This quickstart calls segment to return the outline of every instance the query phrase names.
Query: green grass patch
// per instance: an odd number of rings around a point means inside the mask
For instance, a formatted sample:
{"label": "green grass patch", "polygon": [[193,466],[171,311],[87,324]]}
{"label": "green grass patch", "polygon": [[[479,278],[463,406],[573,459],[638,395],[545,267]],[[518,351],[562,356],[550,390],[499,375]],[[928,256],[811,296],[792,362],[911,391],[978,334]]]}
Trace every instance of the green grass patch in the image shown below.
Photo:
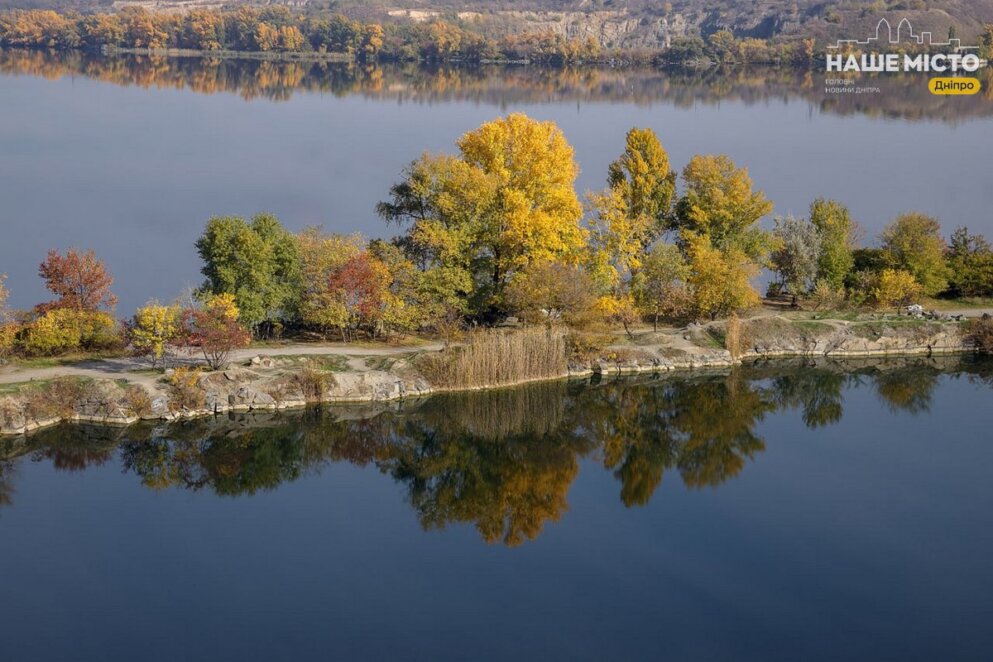
{"label": "green grass patch", "polygon": [[791,323],[796,327],[803,330],[819,334],[822,333],[831,333],[835,328],[830,324],[824,322],[812,320],[795,320]]}

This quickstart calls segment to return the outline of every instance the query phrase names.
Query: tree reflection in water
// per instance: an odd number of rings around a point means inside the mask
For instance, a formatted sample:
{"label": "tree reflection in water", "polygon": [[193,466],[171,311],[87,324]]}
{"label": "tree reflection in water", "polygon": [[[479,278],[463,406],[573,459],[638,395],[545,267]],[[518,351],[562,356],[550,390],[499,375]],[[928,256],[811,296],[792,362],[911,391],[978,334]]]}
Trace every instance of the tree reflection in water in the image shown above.
{"label": "tree reflection in water", "polygon": [[761,67],[690,69],[559,67],[500,65],[440,65],[392,64],[376,65],[315,60],[241,59],[213,57],[171,57],[159,55],[101,55],[79,51],[63,52],[11,49],[0,51],[0,74],[41,76],[50,79],[79,75],[121,86],[190,90],[200,94],[233,93],[247,100],[287,101],[297,92],[320,92],[342,97],[351,95],[409,103],[467,102],[493,104],[608,101],[641,104],[667,103],[683,108],[730,102],[754,104],[802,97],[824,113],[954,122],[993,114],[993,68],[976,73],[982,79],[982,94],[955,98],[930,93],[918,74],[886,75],[870,79],[884,93],[871,95],[832,94],[825,92],[824,75],[801,69]]}
{"label": "tree reflection in water", "polygon": [[439,396],[422,401],[375,407],[313,409],[293,414],[231,417],[169,425],[141,425],[124,430],[91,426],[63,426],[32,435],[27,446],[7,440],[0,446],[0,505],[11,505],[19,456],[49,462],[58,471],[80,471],[110,462],[116,451],[126,473],[134,473],[148,489],[208,490],[220,496],[252,495],[318,472],[334,462],[374,467],[404,486],[424,529],[440,529],[453,524],[473,524],[485,541],[516,545],[538,537],[546,523],[558,521],[568,509],[567,495],[584,458],[600,462],[619,480],[621,501],[628,507],[648,504],[667,471],[675,472],[688,488],[716,487],[736,476],[766,448],[757,426],[769,413],[796,410],[808,428],[819,428],[842,420],[846,392],[872,388],[891,410],[915,415],[929,411],[932,393],[943,377],[962,377],[993,386],[993,361],[946,359],[944,364],[924,359],[877,364],[835,364],[791,366],[782,362],[755,365],[722,374],[634,378],[596,384],[556,382],[479,393]]}

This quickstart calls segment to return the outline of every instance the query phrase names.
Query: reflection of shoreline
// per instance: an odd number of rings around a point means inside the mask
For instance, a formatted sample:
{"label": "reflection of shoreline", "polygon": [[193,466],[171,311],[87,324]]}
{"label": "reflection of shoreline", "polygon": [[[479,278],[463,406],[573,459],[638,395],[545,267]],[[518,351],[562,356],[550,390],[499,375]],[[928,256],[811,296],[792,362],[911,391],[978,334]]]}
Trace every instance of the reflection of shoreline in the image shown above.
{"label": "reflection of shoreline", "polygon": [[0,443],[0,506],[16,505],[17,468],[23,456],[50,463],[57,471],[74,472],[119,461],[123,469],[150,489],[206,490],[228,498],[268,491],[338,463],[373,467],[403,487],[416,516],[425,530],[472,523],[486,542],[516,545],[539,537],[546,523],[559,520],[568,511],[568,494],[583,460],[595,461],[616,478],[620,500],[627,508],[649,504],[666,475],[679,479],[689,489],[720,486],[741,474],[766,451],[759,423],[770,414],[796,411],[808,430],[839,424],[852,392],[866,389],[892,412],[913,416],[929,411],[935,389],[944,381],[962,379],[993,387],[993,361],[960,357],[847,361],[821,360],[772,361],[710,374],[628,378],[582,383],[549,382],[509,390],[443,395],[377,410],[313,408],[290,414],[249,414],[160,425],[147,424],[126,430],[94,426],[60,426],[34,436],[20,444]]}
{"label": "reflection of shoreline", "polygon": [[729,70],[680,71],[632,68],[561,68],[508,64],[467,67],[420,67],[416,65],[377,66],[315,60],[242,59],[127,55],[109,57],[89,56],[79,52],[60,54],[40,51],[0,50],[0,74],[31,75],[54,79],[78,75],[127,87],[185,89],[204,94],[233,93],[245,99],[288,100],[295,92],[312,92],[421,104],[465,102],[498,106],[520,103],[630,103],[641,105],[664,103],[684,108],[700,104],[737,102],[749,105],[796,99],[807,101],[823,113],[918,120],[958,121],[993,116],[993,70],[983,70],[983,92],[969,97],[939,97],[928,92],[926,75],[901,74],[865,77],[865,84],[881,88],[877,95],[839,95],[826,93],[824,72],[759,67]]}

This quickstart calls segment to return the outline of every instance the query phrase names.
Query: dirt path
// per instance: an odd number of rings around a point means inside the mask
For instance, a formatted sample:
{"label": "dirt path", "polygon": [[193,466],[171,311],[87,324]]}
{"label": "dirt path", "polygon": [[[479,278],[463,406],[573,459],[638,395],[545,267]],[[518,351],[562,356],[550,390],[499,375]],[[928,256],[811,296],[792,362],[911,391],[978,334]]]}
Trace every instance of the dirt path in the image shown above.
{"label": "dirt path", "polygon": [[[11,366],[0,368],[0,385],[40,380],[48,380],[62,376],[73,376],[100,379],[126,379],[130,382],[140,384],[148,388],[154,388],[161,375],[148,369],[148,363],[139,359],[125,358],[85,361],[69,365],[39,368]],[[326,356],[331,355],[351,357],[398,356],[420,351],[440,351],[444,346],[440,343],[432,343],[411,347],[354,347],[346,345],[311,345],[305,344],[258,348],[249,348],[232,352],[229,361],[236,363],[244,363],[256,356]],[[170,358],[170,365],[177,363],[196,363],[201,361],[196,356],[184,355]]]}

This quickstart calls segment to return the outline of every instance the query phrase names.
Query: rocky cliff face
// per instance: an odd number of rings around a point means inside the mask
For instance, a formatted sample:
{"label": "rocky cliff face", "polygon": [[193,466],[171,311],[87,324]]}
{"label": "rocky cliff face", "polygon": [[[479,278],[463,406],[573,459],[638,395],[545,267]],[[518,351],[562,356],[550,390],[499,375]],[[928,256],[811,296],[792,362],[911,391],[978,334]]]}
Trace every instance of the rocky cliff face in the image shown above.
{"label": "rocky cliff face", "polygon": [[[506,11],[498,14],[511,33],[551,33],[570,39],[586,40],[592,38],[603,47],[633,49],[642,48],[657,49],[669,46],[673,38],[689,34],[690,26],[682,15],[676,14],[668,16],[636,16],[624,11],[603,11],[581,12],[557,11]],[[475,12],[460,12],[459,17],[468,22],[484,24],[492,20],[492,15],[485,15]]]}

